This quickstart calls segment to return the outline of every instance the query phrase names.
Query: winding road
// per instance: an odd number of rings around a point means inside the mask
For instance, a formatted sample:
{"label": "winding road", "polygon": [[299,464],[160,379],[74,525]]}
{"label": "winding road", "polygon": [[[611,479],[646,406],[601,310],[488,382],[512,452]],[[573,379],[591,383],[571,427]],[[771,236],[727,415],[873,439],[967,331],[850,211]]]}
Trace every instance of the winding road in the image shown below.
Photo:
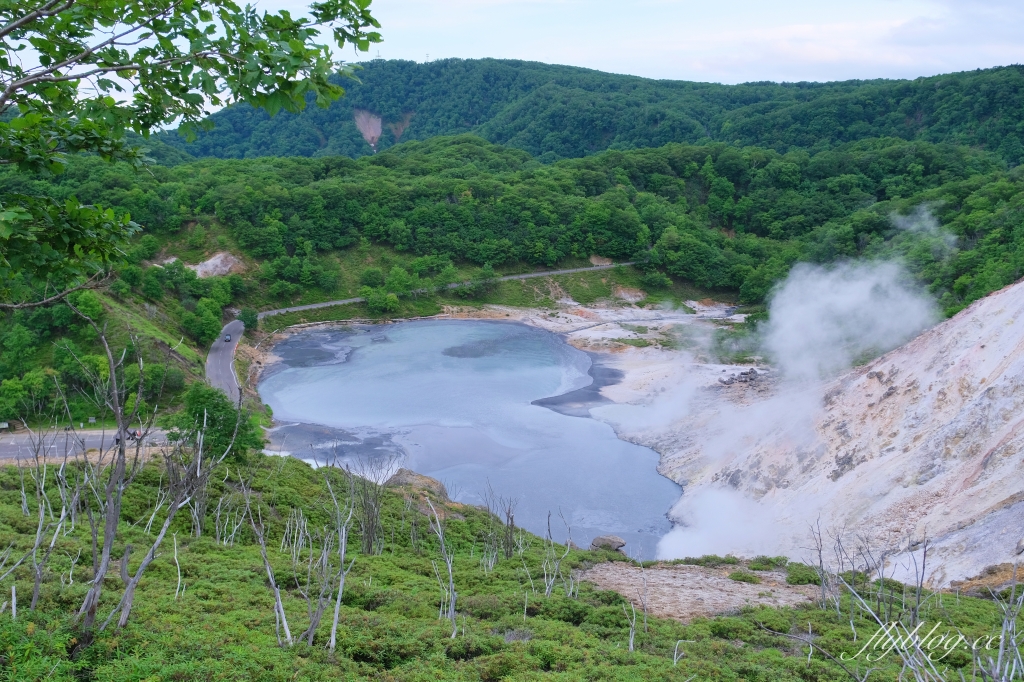
{"label": "winding road", "polygon": [[[244,326],[240,320],[234,320],[225,326],[217,340],[213,342],[206,364],[207,381],[214,387],[222,389],[235,404],[239,398],[239,388],[233,366],[233,358],[238,339],[244,331]],[[510,281],[594,271],[606,270],[621,266],[630,266],[632,262],[530,273],[498,277],[495,281]],[[350,298],[270,310],[258,313],[259,320],[274,315],[364,302],[362,297]],[[453,289],[466,285],[462,282],[450,284],[446,288]],[[232,341],[225,343],[224,339],[229,333]],[[414,293],[424,293],[425,288]]]}
{"label": "winding road", "polygon": [[[237,403],[239,398],[239,389],[233,365],[233,359],[238,340],[244,331],[244,324],[239,320],[233,320],[224,327],[218,339],[213,342],[206,363],[206,374],[207,380],[211,385],[224,391],[233,403]],[[224,341],[226,335],[231,335],[231,342]]]}

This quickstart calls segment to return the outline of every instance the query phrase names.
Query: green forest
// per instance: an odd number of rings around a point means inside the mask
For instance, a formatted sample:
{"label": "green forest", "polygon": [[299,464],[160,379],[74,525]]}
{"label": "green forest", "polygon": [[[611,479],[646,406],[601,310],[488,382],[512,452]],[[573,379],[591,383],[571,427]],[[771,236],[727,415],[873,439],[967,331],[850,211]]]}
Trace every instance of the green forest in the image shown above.
{"label": "green forest", "polygon": [[338,79],[348,93],[325,110],[311,106],[300,114],[282,113],[272,117],[265,111],[245,105],[228,107],[210,117],[215,127],[191,143],[171,132],[160,136],[160,140],[196,157],[241,158],[261,156],[361,156],[373,153],[352,122],[354,109],[376,112],[385,122],[377,149],[394,146],[398,129],[404,141],[471,132],[489,141],[526,151],[542,162],[587,156],[609,149],[625,150],[679,143],[702,144],[713,142],[770,148],[783,153],[796,149],[817,151],[868,138],[884,137],[958,144],[988,150],[1014,165],[1024,160],[1024,67],[1014,66],[921,78],[910,81],[886,80],[815,83],[752,83],[728,85],[647,79],[542,63],[491,59],[468,60],[449,59],[423,63],[375,60],[362,63],[355,79]]}
{"label": "green forest", "polygon": [[[758,607],[684,623],[643,613],[635,601],[580,580],[580,572],[601,561],[645,565],[610,550],[584,550],[524,531],[497,504],[485,509],[452,502],[441,484],[385,485],[380,469],[353,473],[266,454],[261,430],[273,417],[251,390],[236,405],[204,382],[206,352],[236,316],[248,329],[234,368],[241,378],[254,376],[256,348],[288,324],[325,319],[390,319],[437,314],[449,303],[554,308],[556,296],[496,277],[586,266],[598,255],[618,266],[552,279],[553,287],[583,304],[611,299],[614,286],[642,289],[641,307],[716,296],[764,320],[774,288],[797,263],[897,260],[948,316],[1024,276],[1024,68],[1016,66],[905,81],[723,85],[650,80],[561,66],[490,59],[364,63],[354,79],[331,76],[348,94],[327,107],[273,115],[244,103],[223,108],[193,142],[172,131],[124,138],[146,148],[145,161],[107,145],[58,150],[38,163],[0,166],[0,208],[26,205],[84,244],[110,233],[125,239],[93,259],[110,266],[105,280],[42,305],[9,304],[0,315],[0,419],[34,431],[18,466],[0,466],[0,679],[88,680],[723,680],[832,682],[863,678],[866,669],[830,657],[855,653],[878,627],[863,602],[906,624],[940,620],[977,639],[1005,624],[995,594],[933,593],[854,570],[836,572],[777,557],[692,557],[676,562],[726,570],[726,578],[751,585],[774,578],[813,590],[814,600],[795,608]],[[155,425],[170,437],[161,449],[118,439],[107,462],[72,437],[90,421],[119,434]],[[8,269],[4,296],[48,297],[52,282]],[[233,274],[200,278],[191,267],[218,252],[233,253],[241,265]],[[260,311],[358,296],[362,302],[256,320]],[[381,116],[384,130],[374,150],[352,122],[357,109]],[[950,676],[974,674],[972,652],[960,648],[944,660]],[[870,679],[899,680],[901,660],[896,654],[874,663]],[[61,446],[72,453],[64,466],[40,454]],[[41,273],[63,257],[48,243]]]}
{"label": "green forest", "polygon": [[[735,292],[743,303],[758,304],[796,261],[827,263],[842,259],[898,257],[940,301],[947,315],[1020,277],[1024,266],[1024,232],[1020,222],[1021,174],[996,155],[962,146],[885,138],[860,141],[813,153],[721,144],[699,145],[671,144],[659,148],[608,152],[544,165],[523,152],[467,135],[412,142],[355,161],[344,157],[196,161],[142,172],[94,159],[79,159],[56,180],[9,172],[0,176],[2,191],[70,197],[127,212],[147,229],[130,258],[138,263],[154,256],[162,243],[203,243],[209,230],[219,231],[244,253],[263,264],[258,277],[276,284],[268,296],[281,305],[308,289],[333,292],[340,274],[336,255],[366,241],[406,255],[435,259],[417,266],[425,276],[434,276],[450,262],[497,268],[549,268],[594,254],[635,264],[643,272],[662,272],[709,291]],[[121,280],[144,296],[159,300],[163,286],[182,291],[180,270],[124,268]],[[246,287],[237,280],[219,298],[221,308]]]}

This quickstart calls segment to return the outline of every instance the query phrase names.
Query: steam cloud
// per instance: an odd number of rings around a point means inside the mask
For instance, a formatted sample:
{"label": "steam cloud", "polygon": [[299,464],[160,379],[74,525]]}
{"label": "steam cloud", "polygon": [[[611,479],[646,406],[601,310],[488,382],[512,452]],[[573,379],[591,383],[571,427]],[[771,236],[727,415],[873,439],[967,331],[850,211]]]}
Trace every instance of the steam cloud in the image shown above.
{"label": "steam cloud", "polygon": [[[707,553],[774,554],[787,552],[785,538],[805,532],[807,520],[821,513],[817,508],[781,509],[748,496],[729,483],[730,475],[713,484],[708,477],[715,472],[733,473],[741,479],[748,464],[746,454],[760,443],[771,442],[792,453],[813,451],[816,442],[815,419],[819,413],[824,382],[861,361],[885,352],[910,340],[939,319],[933,300],[912,283],[900,263],[849,263],[830,268],[803,264],[797,265],[770,300],[770,320],[760,342],[786,378],[772,397],[743,405],[722,400],[702,406],[693,401],[676,412],[689,413],[691,431],[686,458],[693,464],[690,470],[705,482],[688,487],[669,515],[678,525],[659,541],[658,557],[668,559]],[[650,417],[661,417],[660,410],[650,410]]]}
{"label": "steam cloud", "polygon": [[770,320],[764,341],[766,349],[789,379],[810,380],[830,377],[852,366],[857,360],[885,352],[905,343],[938,320],[938,315],[933,301],[910,282],[903,268],[894,262],[877,263],[849,263],[830,269],[803,264],[797,265],[771,299]]}
{"label": "steam cloud", "polygon": [[930,210],[927,205],[922,204],[915,208],[913,212],[906,216],[895,214],[891,216],[892,223],[899,229],[911,233],[924,234],[940,241],[946,250],[954,248],[957,242],[957,237],[941,226]]}

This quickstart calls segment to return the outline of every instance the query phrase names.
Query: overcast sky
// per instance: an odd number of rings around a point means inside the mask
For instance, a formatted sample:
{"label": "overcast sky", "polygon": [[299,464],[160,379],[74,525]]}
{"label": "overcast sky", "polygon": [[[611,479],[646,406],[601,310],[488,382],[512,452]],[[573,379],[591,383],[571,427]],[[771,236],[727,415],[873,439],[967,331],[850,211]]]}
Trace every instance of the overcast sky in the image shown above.
{"label": "overcast sky", "polygon": [[[371,9],[381,23],[384,42],[373,48],[370,55],[414,60],[487,57],[512,58],[587,67],[605,71],[660,78],[731,83],[764,80],[835,80],[855,78],[907,78],[1024,62],[1024,1],[992,0],[774,0],[504,0],[374,0]],[[301,0],[260,0],[260,7],[297,9],[308,3]]]}

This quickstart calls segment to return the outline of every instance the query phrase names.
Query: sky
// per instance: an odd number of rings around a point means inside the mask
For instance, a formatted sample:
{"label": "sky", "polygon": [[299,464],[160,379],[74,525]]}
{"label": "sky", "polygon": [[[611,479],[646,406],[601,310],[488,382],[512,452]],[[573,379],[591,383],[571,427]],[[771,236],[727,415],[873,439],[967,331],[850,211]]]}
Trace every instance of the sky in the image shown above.
{"label": "sky", "polygon": [[[509,58],[571,65],[654,78],[734,83],[754,81],[816,81],[877,78],[910,78],[1024,62],[1024,3],[1020,0],[863,0],[853,1],[805,0],[634,0],[626,1],[596,0],[373,0],[371,10],[380,22],[384,42],[358,57],[348,50],[342,57],[353,62],[372,57],[421,61],[445,58]],[[307,4],[302,0],[259,0],[259,8],[299,10]]]}

